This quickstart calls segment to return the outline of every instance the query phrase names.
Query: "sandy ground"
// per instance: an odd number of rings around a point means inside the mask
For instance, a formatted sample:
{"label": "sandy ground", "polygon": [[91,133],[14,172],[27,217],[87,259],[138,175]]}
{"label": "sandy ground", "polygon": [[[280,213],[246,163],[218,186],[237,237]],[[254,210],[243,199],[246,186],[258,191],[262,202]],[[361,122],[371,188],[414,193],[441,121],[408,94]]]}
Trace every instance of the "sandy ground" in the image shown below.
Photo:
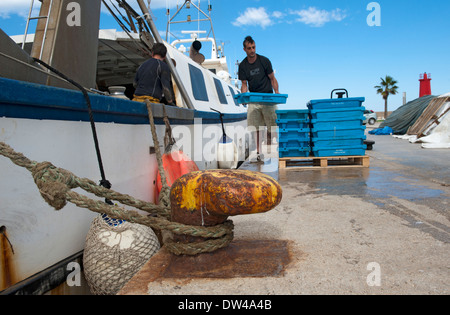
{"label": "sandy ground", "polygon": [[[147,283],[145,292],[133,290],[133,278],[128,285],[127,294],[171,294],[191,295],[195,294],[244,295],[359,294],[450,294],[450,288],[450,185],[448,150],[425,150],[414,144],[387,136],[371,138],[376,141],[373,151],[369,151],[371,165],[369,169],[360,168],[343,170],[288,170],[275,173],[283,189],[283,201],[273,210],[263,214],[232,217],[235,227],[235,239],[249,240],[256,239],[288,240],[291,260],[281,276],[257,278],[205,279],[160,279]],[[414,157],[421,161],[432,156],[436,164],[418,162],[415,167],[410,164]],[[439,177],[430,175],[432,170],[439,172]],[[400,147],[411,153],[400,153]]]}

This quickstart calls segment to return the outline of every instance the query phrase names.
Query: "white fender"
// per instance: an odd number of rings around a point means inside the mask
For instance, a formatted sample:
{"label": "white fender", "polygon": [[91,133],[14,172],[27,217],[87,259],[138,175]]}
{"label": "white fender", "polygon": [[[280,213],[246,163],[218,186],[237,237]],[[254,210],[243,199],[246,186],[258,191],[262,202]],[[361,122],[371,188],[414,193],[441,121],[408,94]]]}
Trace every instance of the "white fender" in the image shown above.
{"label": "white fender", "polygon": [[237,168],[238,160],[238,151],[236,146],[233,140],[228,137],[227,136],[225,142],[223,139],[218,143],[217,154],[218,165],[220,169],[233,169]]}

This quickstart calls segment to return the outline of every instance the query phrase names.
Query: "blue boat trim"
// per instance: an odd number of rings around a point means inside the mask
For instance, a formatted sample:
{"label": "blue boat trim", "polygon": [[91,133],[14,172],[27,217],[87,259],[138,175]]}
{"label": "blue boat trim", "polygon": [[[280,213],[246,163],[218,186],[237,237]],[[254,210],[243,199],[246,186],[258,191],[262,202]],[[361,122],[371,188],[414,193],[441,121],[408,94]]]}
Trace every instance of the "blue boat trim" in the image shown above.
{"label": "blue boat trim", "polygon": [[[0,77],[0,117],[22,118],[29,119],[75,121],[89,121],[87,105],[83,95],[80,91],[54,87],[4,78]],[[95,122],[126,124],[149,124],[148,111],[145,103],[89,93],[91,105]],[[171,106],[166,106],[166,111],[171,124],[175,125],[180,124],[193,124],[195,118],[201,118],[203,124],[220,124],[220,116],[216,113],[199,111]],[[226,114],[222,116],[224,123],[237,122],[247,119],[247,113]],[[156,124],[163,124],[163,112],[161,104],[151,104]]]}
{"label": "blue boat trim", "polygon": [[[220,123],[220,117],[218,113],[214,112],[198,111],[194,111],[194,117],[198,119],[198,118],[202,119],[202,122],[208,124],[215,124]],[[224,122],[225,123],[229,123],[241,121],[247,119],[247,113],[245,112],[243,113],[230,114],[224,113],[222,117]]]}

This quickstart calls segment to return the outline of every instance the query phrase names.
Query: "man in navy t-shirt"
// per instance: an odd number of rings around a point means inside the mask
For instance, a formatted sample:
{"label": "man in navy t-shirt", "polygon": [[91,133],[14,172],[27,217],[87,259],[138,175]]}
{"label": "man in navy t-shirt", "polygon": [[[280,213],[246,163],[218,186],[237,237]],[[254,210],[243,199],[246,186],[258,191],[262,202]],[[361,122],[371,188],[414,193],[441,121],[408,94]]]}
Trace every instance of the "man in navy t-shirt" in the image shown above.
{"label": "man in navy t-shirt", "polygon": [[[239,78],[242,82],[241,93],[249,92],[262,93],[274,93],[279,94],[279,88],[277,79],[275,77],[272,65],[269,59],[256,53],[256,48],[255,43],[251,36],[247,36],[243,43],[247,56],[239,65]],[[249,126],[256,128],[257,161],[261,161],[260,151],[259,130],[267,126],[267,144],[271,145],[272,136],[271,127],[276,127],[276,112],[277,106],[252,103],[248,105],[247,121]]]}
{"label": "man in navy t-shirt", "polygon": [[136,89],[135,91],[133,100],[143,102],[147,99],[151,102],[159,104],[163,96],[163,94],[169,104],[173,103],[173,94],[171,86],[171,75],[169,66],[164,62],[167,52],[167,48],[161,43],[156,43],[152,49],[152,58],[146,61],[139,67],[135,77],[135,81],[134,84]]}

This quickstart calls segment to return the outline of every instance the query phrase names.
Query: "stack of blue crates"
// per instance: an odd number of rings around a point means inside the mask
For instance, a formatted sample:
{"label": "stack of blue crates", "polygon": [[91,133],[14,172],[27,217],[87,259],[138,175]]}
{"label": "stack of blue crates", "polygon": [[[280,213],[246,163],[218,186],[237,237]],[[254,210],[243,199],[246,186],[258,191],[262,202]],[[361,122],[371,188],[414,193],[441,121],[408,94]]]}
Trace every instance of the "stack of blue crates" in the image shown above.
{"label": "stack of blue crates", "polygon": [[310,123],[309,110],[277,110],[277,121],[279,137],[279,158],[288,157],[308,157],[311,151],[310,132]]}
{"label": "stack of blue crates", "polygon": [[366,145],[364,144],[365,136],[365,127],[363,123],[364,118],[363,114],[365,109],[361,104],[366,100],[363,98],[340,98],[336,99],[312,100],[307,105],[310,112],[311,124],[311,148],[312,154],[316,157],[341,156],[348,156],[352,155],[359,156],[365,155]]}

